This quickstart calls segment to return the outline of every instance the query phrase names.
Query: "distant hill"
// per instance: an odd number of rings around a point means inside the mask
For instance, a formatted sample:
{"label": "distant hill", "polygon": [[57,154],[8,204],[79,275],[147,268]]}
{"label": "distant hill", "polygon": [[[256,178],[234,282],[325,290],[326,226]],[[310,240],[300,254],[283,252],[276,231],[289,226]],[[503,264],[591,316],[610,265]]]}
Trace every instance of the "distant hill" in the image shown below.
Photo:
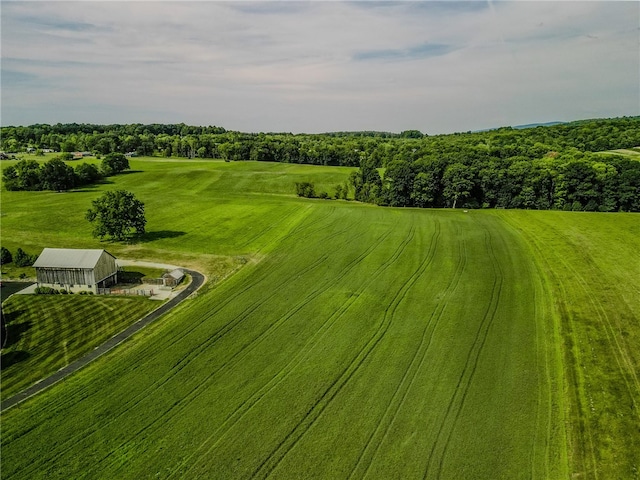
{"label": "distant hill", "polygon": [[522,129],[533,128],[541,126],[545,127],[549,126],[553,126],[565,123],[567,123],[568,122],[555,121],[551,121],[553,122],[539,123],[535,123],[522,125],[514,126],[511,128],[518,129]]}
{"label": "distant hill", "polygon": [[496,127],[477,130],[470,132],[473,133],[479,133],[488,132],[502,128],[509,128],[519,130],[533,128],[541,126],[543,127],[547,127],[569,123],[570,122],[552,121],[553,122],[539,123],[534,123],[514,126],[506,127]]}

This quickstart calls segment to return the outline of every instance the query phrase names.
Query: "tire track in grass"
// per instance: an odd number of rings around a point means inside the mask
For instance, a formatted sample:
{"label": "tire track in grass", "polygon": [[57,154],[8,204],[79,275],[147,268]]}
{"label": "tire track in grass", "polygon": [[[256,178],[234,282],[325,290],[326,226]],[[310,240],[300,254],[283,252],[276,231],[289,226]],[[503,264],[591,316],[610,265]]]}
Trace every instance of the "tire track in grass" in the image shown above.
{"label": "tire track in grass", "polygon": [[[270,278],[271,274],[271,269],[264,269],[255,277],[246,281],[243,287],[235,290],[223,300],[215,305],[214,308],[199,317],[199,321],[194,323],[190,324],[189,328],[185,329],[180,337],[172,339],[172,343],[179,341],[195,331],[203,324],[230,304],[234,303],[238,297],[243,296],[246,292],[265,280]],[[307,264],[297,275],[303,275],[317,266],[316,263],[324,261],[326,256],[315,260],[312,264]],[[155,345],[150,345],[146,350],[154,351]],[[284,286],[287,282],[283,281],[278,284],[278,288]],[[302,256],[301,253],[291,259],[292,260]],[[265,299],[257,299],[258,304]],[[346,228],[340,231],[345,232]]]}
{"label": "tire track in grass", "polygon": [[[336,228],[336,221],[332,219],[332,214],[336,211],[336,207],[323,208],[323,215],[319,218],[310,219],[308,216],[290,230],[287,236],[295,238],[299,233],[303,232],[305,236],[300,240],[303,241],[319,232],[325,231],[331,231],[327,233],[317,243],[324,243],[336,237],[345,233],[352,232],[359,226],[365,222],[362,216],[358,216],[355,221],[348,223],[344,222],[337,225],[343,228]],[[278,239],[274,239],[271,243],[265,245],[257,250],[257,254],[270,250],[271,246]],[[364,230],[360,229],[357,235],[359,237],[363,235]],[[305,223],[310,221],[314,222],[309,225]],[[307,209],[311,208],[311,205],[307,205]],[[319,211],[316,208],[314,212]]]}
{"label": "tire track in grass", "polygon": [[[324,232],[322,238],[318,243],[326,244],[330,240],[342,234],[357,231],[362,232],[357,234],[357,238],[363,236],[365,230],[356,228],[364,223],[364,220],[362,216],[358,216],[356,220],[348,223],[345,222],[341,224],[342,228],[336,228],[336,221],[333,220],[326,225],[318,225],[319,221],[314,222],[313,224],[305,228],[306,237],[309,237],[319,232]],[[330,219],[331,217],[329,213],[337,212],[337,208],[332,206],[330,209],[325,209],[330,211],[322,217],[321,220]],[[303,229],[303,225],[298,225],[290,232],[289,236],[293,236]]]}
{"label": "tire track in grass", "polygon": [[[590,424],[581,417],[586,411],[585,403],[586,403],[585,381],[584,374],[580,369],[578,364],[580,360],[578,354],[568,349],[565,353],[565,357],[569,357],[570,366],[565,368],[565,373],[576,388],[570,389],[578,412],[577,426],[582,442],[580,442],[579,447],[582,457],[580,460],[583,472],[578,472],[579,475],[583,474],[588,471],[593,472],[597,476],[597,463],[594,444],[593,435]],[[563,284],[555,274],[552,275],[556,278],[557,287],[560,291],[561,302],[559,302],[558,309],[561,317],[566,320],[567,325],[561,328],[569,330],[564,335],[569,337],[576,348],[579,343],[577,340],[575,332],[575,322],[572,315],[567,311],[568,299],[568,295]],[[588,468],[585,464],[589,462],[591,463]],[[589,445],[587,450],[585,443]]]}
{"label": "tire track in grass", "polygon": [[[327,407],[364,363],[385,335],[391,323],[394,314],[398,306],[404,299],[407,293],[432,262],[432,257],[426,256],[419,266],[401,286],[390,303],[385,310],[382,321],[375,332],[341,373],[329,386],[321,396],[307,412],[303,418],[261,463],[251,476],[265,478],[276,468],[297,442],[304,436],[315,423]],[[440,231],[438,223],[430,242],[437,243]],[[433,252],[436,248],[430,248],[429,252]]]}
{"label": "tire track in grass", "polygon": [[[67,441],[58,446],[64,449],[56,455],[61,455],[73,449],[76,444],[99,432],[103,428],[115,423],[119,418],[148,398],[152,391],[156,391],[164,386],[177,373],[200,354],[204,350],[210,346],[210,336],[205,345],[201,344],[197,350],[190,350],[187,356],[182,359],[188,361],[185,363],[181,361],[176,364],[158,380],[142,391],[124,404],[117,415],[105,417],[103,422],[93,424],[85,429],[77,431],[73,437],[68,437]],[[202,324],[233,302],[259,283],[271,277],[271,269],[265,269],[260,277],[247,282],[243,288],[237,290],[216,306],[208,314],[201,317],[199,322],[190,325],[183,335],[171,342],[175,343],[193,332]],[[227,333],[239,324],[240,317],[244,318],[248,309],[254,307],[252,311],[266,300],[262,298],[257,300],[229,323],[224,325],[212,335],[219,337],[222,332]],[[327,256],[317,258],[312,264],[307,264],[297,275],[304,275],[324,262]],[[270,299],[277,294],[281,287],[288,283],[289,279],[287,278],[274,288]],[[336,235],[348,232],[353,225],[337,230]],[[150,345],[146,350],[156,351],[158,345]],[[39,466],[37,461],[31,465],[30,471]],[[64,404],[71,404],[75,401],[70,398]],[[293,259],[304,256],[304,254],[297,254]],[[355,238],[362,236],[364,233],[355,234]],[[349,240],[353,240],[354,236],[352,234]],[[57,407],[63,407],[59,402]],[[41,408],[46,409],[46,405]]]}
{"label": "tire track in grass", "polygon": [[390,430],[396,420],[398,414],[402,408],[418,374],[422,369],[433,338],[434,333],[446,308],[448,300],[457,289],[467,261],[465,240],[461,238],[458,247],[458,262],[451,278],[425,326],[421,337],[421,341],[412,358],[410,363],[376,427],[369,437],[359,457],[348,478],[365,478],[368,474],[375,458],[388,436]]}
{"label": "tire track in grass", "polygon": [[[560,259],[566,269],[572,272],[572,278],[577,279],[586,297],[588,298],[600,321],[605,327],[605,331],[608,342],[612,347],[618,368],[625,382],[628,391],[635,408],[637,408],[637,404],[634,393],[627,377],[629,376],[631,382],[635,387],[637,392],[640,392],[640,382],[634,367],[626,352],[619,343],[609,316],[598,297],[583,276],[569,263],[563,258]],[[572,243],[567,239],[567,243]],[[626,367],[623,367],[623,362]]]}
{"label": "tire track in grass", "polygon": [[[56,453],[57,457],[63,455],[71,450],[79,443],[86,440],[95,434],[99,433],[100,429],[115,423],[119,418],[148,398],[151,393],[161,388],[167,383],[182,369],[201,354],[205,350],[225,336],[252,312],[260,306],[261,302],[266,301],[262,298],[248,306],[242,313],[220,328],[195,349],[189,351],[187,355],[178,362],[158,380],[135,396],[131,401],[123,403],[119,413],[108,418],[100,424],[95,423],[83,430],[76,431],[74,435],[58,445],[61,450]],[[319,266],[326,260],[326,256],[317,259],[311,264],[305,266],[302,271],[307,272]],[[39,462],[34,462],[27,468],[26,473],[32,472],[40,467],[45,460],[43,459]],[[277,294],[282,283],[269,298]],[[226,301],[225,305],[233,301],[235,296]],[[192,327],[189,331],[193,331],[196,327]],[[218,307],[217,311],[224,307]]]}
{"label": "tire track in grass", "polygon": [[[540,294],[543,287],[538,281],[534,284],[533,293],[533,311],[534,327],[537,377],[541,375],[546,384],[546,396],[543,387],[538,380],[538,395],[536,407],[536,430],[533,440],[530,459],[531,469],[531,478],[551,478],[549,462],[552,454],[550,450],[550,441],[552,434],[553,388],[553,381],[551,377],[550,354],[546,340],[546,328],[540,329],[540,322],[546,322],[547,312],[544,306],[539,312],[539,299],[544,297],[544,291]],[[541,458],[538,445],[544,442],[543,455],[542,455],[544,476],[536,475],[536,459]],[[546,423],[540,418],[543,410],[546,414]],[[543,362],[539,362],[542,356]]]}
{"label": "tire track in grass", "polygon": [[[597,294],[584,277],[565,257],[555,254],[556,261],[563,266],[566,271],[571,273],[571,277],[580,288],[591,306],[591,311],[595,312],[600,325],[604,325],[604,331],[609,348],[613,354],[619,375],[624,383],[635,410],[638,404],[631,383],[636,387],[636,392],[640,392],[640,384],[634,367],[626,352],[622,347],[619,342],[608,314]],[[592,472],[594,478],[598,479],[598,461],[596,455],[597,449],[595,445],[590,423],[593,421],[586,403],[590,403],[592,398],[587,389],[590,385],[580,367],[581,358],[574,353],[573,377],[577,392],[574,398],[581,418],[577,419],[580,423],[579,431],[588,441],[591,466],[583,470]],[[569,326],[569,335],[576,347],[582,344],[574,335],[576,329],[573,314],[572,316],[563,305],[563,316],[567,319]],[[571,303],[564,287],[564,282],[556,275],[557,283],[561,291],[565,306]],[[556,233],[562,237],[565,243],[572,246],[574,251],[581,251],[575,246],[575,242],[567,235],[561,232]],[[590,257],[583,257],[584,262],[593,270],[597,270]],[[590,338],[589,332],[585,332],[586,337]],[[583,351],[579,353],[587,354]]]}
{"label": "tire track in grass", "polygon": [[267,226],[251,237],[245,240],[240,244],[236,245],[236,248],[239,250],[249,246],[256,240],[262,236],[273,230],[283,224],[287,220],[295,215],[297,215],[300,213],[298,209],[293,209],[288,215],[280,217],[278,221],[274,222],[269,222]]}
{"label": "tire track in grass", "polygon": [[[637,407],[632,391],[627,379],[628,376],[638,392],[640,392],[640,381],[637,373],[632,361],[628,356],[627,351],[620,344],[609,316],[598,295],[594,293],[602,288],[593,288],[593,284],[585,279],[584,275],[578,272],[575,266],[564,257],[557,257],[566,269],[572,273],[572,278],[577,279],[580,286],[585,295],[598,315],[598,319],[604,324],[608,342],[615,348],[612,348],[616,357],[616,362],[623,377],[635,406]],[[594,271],[600,270],[594,262],[591,257],[583,256],[583,264],[588,266],[589,270]],[[572,246],[574,251],[581,251],[567,234],[561,233],[564,242]],[[601,282],[601,277],[594,275]],[[627,368],[623,368],[622,362]]]}
{"label": "tire track in grass", "polygon": [[[347,275],[363,260],[382,244],[387,237],[391,234],[393,230],[388,230],[363,252],[342,269],[340,275],[332,278],[320,284],[300,302],[284,316],[270,326],[232,356],[224,363],[207,375],[199,385],[157,417],[150,423],[130,437],[133,438],[158,425],[160,421],[167,422],[187,407],[204,391],[220,372],[229,368],[241,361],[249,354],[272,333],[311,301],[324,293],[338,281]],[[110,454],[99,461],[107,460]],[[118,448],[127,444],[126,440]]]}
{"label": "tire track in grass", "polygon": [[[632,403],[632,409],[637,411],[638,405],[636,397],[640,391],[640,384],[635,370],[630,359],[618,340],[610,319],[596,292],[589,285],[582,274],[563,257],[555,255],[557,259],[567,271],[571,272],[571,278],[576,280],[592,308],[590,310],[595,312],[600,325],[604,326],[604,331],[609,348],[613,354],[619,375],[625,385],[627,392]],[[586,418],[581,421],[582,427],[589,432],[589,442],[592,465],[590,471],[596,480],[599,476],[598,463],[596,453],[598,449],[594,444],[590,423],[594,421],[589,409],[584,407],[582,402],[578,402],[580,414]],[[585,380],[584,376],[580,376],[584,392],[591,384]],[[591,411],[595,411],[591,394],[586,394],[591,404]],[[574,245],[567,235],[563,235],[565,243]],[[584,259],[591,269],[592,263],[590,259]],[[571,319],[572,331],[576,330]],[[634,393],[631,383],[637,388]],[[572,336],[576,345],[580,343],[575,341],[575,337]],[[584,333],[589,338],[589,332]],[[571,315],[567,311],[565,315]],[[562,289],[564,293],[564,283]]]}
{"label": "tire track in grass", "polygon": [[[160,420],[168,421],[167,413],[178,406],[182,406],[186,399],[190,404],[195,398],[193,395],[203,389],[216,374],[227,367],[232,362],[237,359],[238,355],[248,348],[253,343],[261,336],[257,337],[235,354],[228,359],[225,363],[209,374],[203,382],[185,397],[171,407],[143,429],[149,428],[152,424],[156,424]],[[225,328],[230,325],[228,323],[217,332],[217,338],[210,338],[196,350],[191,350],[188,355],[189,359],[188,363],[198,357],[202,351],[212,347],[217,341],[229,332],[231,328]],[[258,299],[251,308],[247,308],[233,322],[232,329],[236,326],[256,309],[266,301],[276,295],[280,292],[280,287],[289,282],[289,277],[279,285],[273,288],[274,293],[265,300],[265,298]],[[389,231],[380,237],[377,243],[371,246],[362,254],[358,257],[352,260],[350,264],[346,266],[340,278],[346,274],[385,239],[392,232]],[[298,275],[303,275],[323,264],[328,255],[319,258],[312,264],[307,265]],[[161,384],[154,383],[154,390],[156,390],[172,379],[174,375],[186,365],[182,365],[178,370],[173,370],[163,376],[164,380]],[[148,397],[148,393],[143,394],[141,393],[138,397],[136,404],[140,403]],[[325,289],[331,286],[334,281],[329,281],[320,285],[326,285]],[[118,417],[127,412],[123,409]],[[268,279],[270,271],[263,276]],[[224,330],[223,335],[219,335],[220,330]],[[134,408],[134,404],[126,410]],[[348,228],[342,231],[344,232],[348,231]],[[297,310],[305,306],[301,305]],[[354,238],[352,234],[350,241]],[[114,419],[108,423],[113,423]],[[269,330],[273,329],[272,325]],[[243,292],[247,290],[246,287]]]}
{"label": "tire track in grass", "polygon": [[[233,328],[267,301],[271,299],[280,292],[280,288],[289,283],[290,279],[288,278],[273,288],[273,293],[267,297],[258,299],[251,306],[246,308],[243,312],[235,317],[233,321],[226,324],[217,331],[215,335],[220,336],[220,331],[225,336]],[[296,274],[297,277],[304,276],[309,272],[314,270],[325,262],[330,257],[327,253],[306,266]],[[193,357],[198,357],[202,350],[206,350],[212,346],[209,341],[206,346],[200,346],[197,352],[191,351],[189,355]],[[236,297],[240,296],[250,289],[257,285],[249,283]],[[262,280],[270,278],[271,270],[268,270]],[[219,313],[222,308],[218,308],[215,313]],[[226,302],[225,306],[230,302]],[[213,316],[208,314],[208,317]]]}
{"label": "tire track in grass", "polygon": [[[128,405],[121,408],[118,414],[104,419],[100,424],[94,424],[79,432],[58,446],[64,449],[57,455],[61,455],[72,449],[79,439],[83,440],[97,433],[100,429],[112,424],[134,407],[139,404],[147,398],[151,392],[159,389],[175,375],[179,369],[174,365],[171,371],[164,375],[159,382],[155,382],[137,395],[130,401]],[[176,341],[185,337],[196,330],[199,326],[228,305],[244,294],[248,290],[255,287],[257,283],[270,278],[271,273],[271,269],[264,269],[261,277],[245,284],[244,288],[237,290],[216,306],[208,315],[204,315],[199,322],[192,324]],[[312,265],[307,264],[299,274],[303,274],[320,264],[324,259],[320,258]],[[67,402],[60,402],[56,404],[57,410],[61,409],[64,405],[71,404],[75,401],[70,397]],[[287,282],[283,281],[280,285],[275,287],[273,291],[276,291]],[[152,345],[144,350],[152,350],[158,346]],[[257,300],[257,303],[262,303],[264,298]],[[346,232],[350,229],[345,227],[342,231]],[[295,258],[305,256],[299,253]],[[228,324],[220,328],[228,327]],[[34,463],[33,468],[38,467]],[[350,239],[353,240],[353,233]],[[219,329],[216,334],[220,333]]]}
{"label": "tire track in grass", "polygon": [[448,429],[442,450],[439,456],[434,478],[441,478],[444,462],[451,440],[453,431],[455,430],[477,367],[482,350],[488,336],[488,332],[493,322],[499,303],[503,281],[503,273],[493,248],[490,231],[486,229],[485,238],[485,244],[491,260],[494,273],[494,278],[490,300],[486,311],[476,333],[471,347],[468,352],[464,367],[439,428],[437,435],[430,452],[423,478],[428,478],[435,456],[436,451],[449,419],[453,414],[452,425]]}
{"label": "tire track in grass", "polygon": [[[573,466],[581,469],[573,475],[583,475],[587,472],[593,472],[597,479],[597,467],[598,463],[596,459],[593,435],[590,424],[582,417],[587,411],[585,406],[586,398],[585,387],[586,383],[584,375],[578,364],[580,359],[574,350],[579,343],[575,333],[575,321],[568,311],[566,306],[571,303],[566,289],[560,277],[556,272],[548,255],[553,252],[557,262],[562,262],[563,258],[557,254],[555,250],[546,245],[545,241],[530,228],[526,231],[510,218],[504,215],[503,219],[513,226],[525,238],[529,241],[537,256],[553,280],[554,288],[559,291],[559,299],[556,303],[556,307],[561,318],[566,324],[561,326],[560,336],[565,344],[567,336],[575,347],[563,350],[563,373],[568,379],[570,393],[578,413],[576,422],[573,422],[581,442],[577,445],[581,456],[578,461],[573,458]],[[568,450],[575,447],[569,437],[568,442]],[[571,407],[567,407],[568,412],[572,411]],[[556,231],[556,235],[562,234]],[[570,434],[574,433],[569,429]]]}
{"label": "tire track in grass", "polygon": [[[288,235],[292,237],[297,236],[300,232],[304,232],[308,237],[318,231],[319,231],[324,227],[318,226],[320,223],[330,220],[335,210],[335,206],[330,208],[326,208],[322,210],[322,215],[318,219],[317,209],[314,210],[316,217],[310,225],[306,225],[311,219],[307,217],[292,228]],[[305,204],[304,209],[308,210],[312,208],[312,204]],[[334,221],[329,223],[335,225]]]}
{"label": "tire track in grass", "polygon": [[[412,227],[409,233],[388,260],[379,266],[376,270],[360,287],[357,293],[353,295],[332,314],[298,351],[298,352],[271,380],[244,402],[226,418],[222,425],[213,433],[186,459],[175,469],[171,473],[169,477],[176,475],[181,468],[192,458],[196,456],[213,438],[217,439],[206,451],[201,457],[206,457],[222,440],[234,425],[238,422],[263,398],[289,376],[309,355],[331,328],[350,308],[357,299],[359,295],[363,292],[399,258],[413,238],[415,233],[415,227]],[[181,474],[187,474],[198,465],[194,464]]]}
{"label": "tire track in grass", "polygon": [[[534,479],[540,477],[536,475],[536,464],[538,439],[541,429],[540,418],[543,401],[543,392],[539,384],[536,406],[535,424],[536,426],[534,434],[532,437],[532,445],[529,462],[531,467],[530,478]],[[538,294],[537,296],[538,285],[536,284],[533,289],[533,309],[534,329],[535,363],[536,377],[540,374],[539,352],[540,350],[538,316]],[[545,478],[549,478],[547,464],[547,455],[545,455]],[[547,375],[547,385],[551,386],[550,381]],[[545,364],[545,375],[547,372],[547,368]],[[544,438],[550,438],[547,431],[547,436]],[[547,449],[544,453],[548,454]]]}

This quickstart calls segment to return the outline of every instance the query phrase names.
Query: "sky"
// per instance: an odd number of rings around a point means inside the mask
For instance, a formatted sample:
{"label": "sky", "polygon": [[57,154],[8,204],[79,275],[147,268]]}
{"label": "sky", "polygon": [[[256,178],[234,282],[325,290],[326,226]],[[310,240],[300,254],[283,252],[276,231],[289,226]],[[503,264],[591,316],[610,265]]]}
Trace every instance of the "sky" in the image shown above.
{"label": "sky", "polygon": [[41,123],[184,123],[192,125],[214,125],[245,132],[277,132],[310,133],[369,130],[397,132],[414,128],[428,134],[450,133],[504,126],[618,116],[640,115],[640,2],[582,1],[410,1],[312,1],[306,2],[192,1],[2,1],[0,5],[1,31],[1,121],[2,126]]}

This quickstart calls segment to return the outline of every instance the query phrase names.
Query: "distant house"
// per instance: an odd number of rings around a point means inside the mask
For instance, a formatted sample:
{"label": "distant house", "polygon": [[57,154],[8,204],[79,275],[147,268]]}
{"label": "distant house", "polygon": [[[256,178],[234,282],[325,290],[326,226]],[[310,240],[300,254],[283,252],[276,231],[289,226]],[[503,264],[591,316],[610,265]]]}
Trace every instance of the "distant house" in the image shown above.
{"label": "distant house", "polygon": [[91,291],[97,294],[97,288],[105,288],[117,283],[117,271],[116,258],[105,250],[97,249],[69,249],[45,248],[34,264],[38,285],[71,291]]}
{"label": "distant house", "polygon": [[184,272],[180,269],[176,269],[172,271],[163,275],[163,285],[172,287],[177,286],[184,277],[185,276]]}
{"label": "distant house", "polygon": [[72,159],[74,160],[78,160],[83,158],[84,156],[82,152],[74,152],[72,155]]}

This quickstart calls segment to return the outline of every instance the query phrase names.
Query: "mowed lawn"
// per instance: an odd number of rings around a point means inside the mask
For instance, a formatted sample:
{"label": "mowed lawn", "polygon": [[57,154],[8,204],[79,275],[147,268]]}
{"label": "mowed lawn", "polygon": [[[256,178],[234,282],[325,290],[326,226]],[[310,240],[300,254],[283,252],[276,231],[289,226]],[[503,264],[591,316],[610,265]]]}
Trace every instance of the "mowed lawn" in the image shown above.
{"label": "mowed lawn", "polygon": [[123,330],[132,323],[159,306],[159,303],[142,297],[117,297],[68,295],[62,296],[40,295],[14,295],[3,304],[3,313],[8,335],[1,356],[2,369],[0,374],[2,399],[6,399],[68,364]]}
{"label": "mowed lawn", "polygon": [[152,260],[182,261],[215,271],[217,258],[253,258],[232,277],[189,301],[89,367],[33,399],[2,413],[2,464],[4,478],[540,478],[632,478],[638,463],[637,401],[638,303],[634,291],[640,290],[636,243],[639,221],[636,215],[392,209],[341,201],[302,200],[292,196],[294,181],[308,180],[328,186],[345,180],[350,169],[316,167],[246,163],[141,160],[131,165],[140,172],[120,176],[90,192],[3,194],[3,236],[19,235],[14,217],[33,212],[32,247],[73,245],[88,248],[96,245],[81,220],[57,230],[33,204],[55,197],[65,215],[72,216],[102,190],[115,187],[133,190],[147,205],[150,232],[160,232],[135,245],[109,245],[108,250]]}

